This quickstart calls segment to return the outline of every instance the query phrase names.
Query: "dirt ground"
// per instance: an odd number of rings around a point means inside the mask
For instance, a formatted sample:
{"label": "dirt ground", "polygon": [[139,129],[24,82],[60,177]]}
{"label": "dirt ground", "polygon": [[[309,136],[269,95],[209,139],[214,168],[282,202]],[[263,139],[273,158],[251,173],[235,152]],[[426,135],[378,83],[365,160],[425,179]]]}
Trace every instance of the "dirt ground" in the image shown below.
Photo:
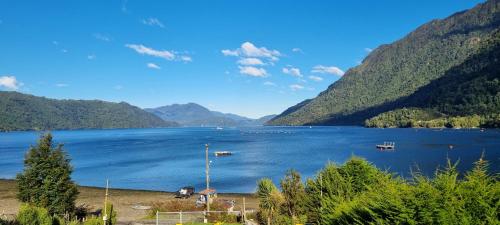
{"label": "dirt ground", "polygon": [[[174,193],[154,191],[133,190],[119,189],[109,189],[109,201],[113,203],[118,215],[118,221],[122,224],[127,224],[144,218],[147,214],[147,210],[134,209],[133,206],[149,206],[152,202],[165,201],[174,199]],[[15,181],[11,180],[0,180],[0,214],[7,215],[8,217],[12,217],[16,214],[20,204],[16,198],[17,187]],[[103,205],[105,193],[105,188],[85,187],[82,186],[78,188],[80,193],[77,200],[77,205],[85,204],[89,206],[93,209],[100,209]],[[235,210],[239,210],[242,204],[243,197],[245,197],[246,205],[246,210],[256,209],[258,205],[257,199],[251,194],[219,194],[217,198],[227,199],[236,201]],[[196,195],[185,201],[190,201],[195,202]]]}

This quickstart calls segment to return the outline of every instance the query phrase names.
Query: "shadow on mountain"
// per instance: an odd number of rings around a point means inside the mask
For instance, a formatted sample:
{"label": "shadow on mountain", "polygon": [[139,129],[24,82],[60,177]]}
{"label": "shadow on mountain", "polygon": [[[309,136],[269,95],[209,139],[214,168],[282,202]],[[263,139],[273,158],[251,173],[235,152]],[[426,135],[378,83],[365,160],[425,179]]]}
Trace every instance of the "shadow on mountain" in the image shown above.
{"label": "shadow on mountain", "polygon": [[498,29],[491,38],[484,41],[484,45],[479,51],[468,58],[461,64],[451,68],[441,77],[434,80],[422,87],[412,94],[384,104],[368,108],[351,114],[335,115],[326,120],[317,123],[305,125],[362,125],[364,121],[381,113],[405,107],[409,107],[432,108],[449,115],[458,116],[462,116],[476,114],[498,113],[500,110],[500,33]]}

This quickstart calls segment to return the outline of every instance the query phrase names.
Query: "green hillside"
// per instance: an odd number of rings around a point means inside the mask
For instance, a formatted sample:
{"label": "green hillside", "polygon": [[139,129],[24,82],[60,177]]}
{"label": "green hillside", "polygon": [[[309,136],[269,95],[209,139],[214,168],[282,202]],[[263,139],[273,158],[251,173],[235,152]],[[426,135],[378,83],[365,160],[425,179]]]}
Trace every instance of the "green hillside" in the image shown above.
{"label": "green hillside", "polygon": [[58,100],[13,92],[0,92],[0,131],[25,130],[40,130],[63,129],[120,128],[143,128],[172,126],[177,124],[170,122],[166,122],[154,115],[144,111],[139,108],[123,102],[119,103],[114,103],[96,100]]}
{"label": "green hillside", "polygon": [[[269,122],[270,125],[323,125],[362,124],[365,120],[384,112],[396,109],[408,105],[414,105],[415,101],[421,102],[423,96],[417,97],[419,90],[433,91],[434,95],[428,95],[427,100],[435,100],[440,102],[429,102],[427,106],[437,107],[441,113],[452,114],[460,111],[459,115],[468,115],[472,112],[462,112],[463,107],[472,108],[471,105],[481,105],[471,101],[477,93],[478,98],[488,98],[487,102],[496,102],[483,107],[498,111],[495,105],[498,101],[498,89],[489,89],[483,94],[478,94],[476,88],[482,89],[494,85],[498,80],[489,78],[498,74],[492,73],[488,76],[472,81],[469,77],[467,84],[457,84],[449,89],[432,90],[440,85],[433,86],[436,81],[453,73],[466,74],[475,70],[467,61],[479,56],[484,50],[485,40],[491,39],[500,24],[500,0],[491,0],[466,11],[457,13],[445,19],[432,21],[418,28],[400,40],[388,45],[382,45],[365,58],[362,64],[347,71],[344,76],[315,98],[301,103],[289,109]],[[451,99],[457,92],[458,85],[462,88],[459,92],[466,98]],[[486,62],[495,67],[499,67],[492,61]],[[487,84],[482,83],[480,79],[489,79]],[[461,103],[459,99],[468,99]],[[470,73],[474,77],[480,75]],[[477,106],[476,111],[483,106]],[[436,96],[441,96],[438,101]]]}

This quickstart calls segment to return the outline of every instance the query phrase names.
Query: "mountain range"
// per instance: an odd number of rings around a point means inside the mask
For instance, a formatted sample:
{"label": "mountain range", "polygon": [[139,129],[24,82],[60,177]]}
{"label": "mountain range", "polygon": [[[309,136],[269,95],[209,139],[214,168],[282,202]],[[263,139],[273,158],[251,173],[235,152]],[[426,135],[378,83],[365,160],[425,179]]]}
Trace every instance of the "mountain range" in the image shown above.
{"label": "mountain range", "polygon": [[196,103],[188,103],[186,104],[175,104],[154,108],[145,109],[145,111],[149,112],[167,121],[173,121],[183,126],[255,126],[262,125],[272,118],[277,115],[265,116],[257,119],[253,119],[229,113],[223,113],[215,111],[212,111]]}
{"label": "mountain range", "polygon": [[[382,45],[375,49],[357,66],[348,70],[343,76],[315,98],[306,100],[291,107],[267,123],[269,125],[360,125],[377,116],[383,125],[385,119],[394,118],[394,114],[409,112],[398,110],[407,107],[416,107],[417,109],[433,111],[432,115],[441,115],[445,117],[464,117],[476,115],[489,123],[498,124],[500,119],[499,51],[500,1],[490,0],[469,10],[456,13],[444,19],[438,19],[428,22],[394,43]],[[415,113],[414,115],[429,115],[429,113]],[[417,117],[410,118],[417,121],[421,119]]]}
{"label": "mountain range", "polygon": [[116,103],[97,100],[58,100],[52,99],[14,92],[8,92],[2,91],[0,94],[0,131],[23,130],[42,130],[65,129],[98,129],[121,128],[142,128],[161,127],[178,126],[178,123],[165,121],[156,116],[145,111],[137,107],[124,102]]}

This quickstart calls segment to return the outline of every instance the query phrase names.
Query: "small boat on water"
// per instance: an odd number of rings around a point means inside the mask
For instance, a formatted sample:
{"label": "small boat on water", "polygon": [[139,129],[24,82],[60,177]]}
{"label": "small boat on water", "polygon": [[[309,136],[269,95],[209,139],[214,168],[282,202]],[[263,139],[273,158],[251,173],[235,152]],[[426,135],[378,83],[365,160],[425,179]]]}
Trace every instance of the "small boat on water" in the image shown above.
{"label": "small boat on water", "polygon": [[383,142],[385,143],[376,145],[376,148],[380,150],[394,150],[395,148],[395,142]]}
{"label": "small boat on water", "polygon": [[228,156],[232,155],[232,152],[228,151],[217,151],[215,153],[214,151],[214,155],[217,157],[222,156]]}
{"label": "small boat on water", "polygon": [[223,128],[218,126],[217,125],[216,130],[223,130]]}

